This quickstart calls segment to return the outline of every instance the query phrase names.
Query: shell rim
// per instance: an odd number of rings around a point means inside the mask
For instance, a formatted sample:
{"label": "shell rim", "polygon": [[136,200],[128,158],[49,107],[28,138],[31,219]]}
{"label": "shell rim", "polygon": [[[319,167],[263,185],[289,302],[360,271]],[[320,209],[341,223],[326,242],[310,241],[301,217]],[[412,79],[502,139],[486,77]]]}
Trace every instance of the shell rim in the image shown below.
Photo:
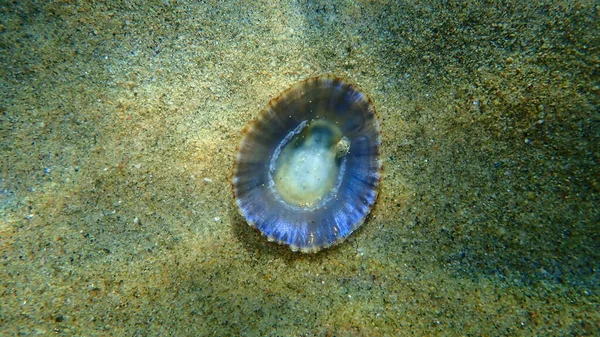
{"label": "shell rim", "polygon": [[[342,77],[331,74],[325,74],[307,78],[301,81],[294,83],[275,97],[269,100],[267,104],[243,127],[238,143],[235,150],[236,156],[231,172],[230,177],[231,189],[236,207],[238,213],[247,224],[259,232],[262,237],[266,238],[268,242],[274,242],[282,246],[286,246],[293,252],[298,252],[308,254],[320,252],[344,242],[349,237],[359,228],[363,225],[366,220],[372,213],[378,201],[380,185],[382,180],[383,165],[382,156],[382,149],[381,124],[380,119],[371,96],[353,82]],[[369,207],[364,217],[357,221],[345,237],[341,237],[327,245],[299,247],[277,239],[268,236],[258,229],[254,222],[248,221],[239,204],[234,181],[237,172],[239,151],[243,141],[251,126],[257,122],[266,112],[269,108],[273,105],[282,97],[298,86],[305,85],[310,82],[323,80],[324,79],[333,81],[338,80],[346,85],[351,86],[357,91],[361,92],[366,98],[373,112],[376,121],[378,134],[378,145],[377,147],[379,151],[377,160],[378,168],[377,167],[378,178],[374,190],[375,195],[373,203]]]}

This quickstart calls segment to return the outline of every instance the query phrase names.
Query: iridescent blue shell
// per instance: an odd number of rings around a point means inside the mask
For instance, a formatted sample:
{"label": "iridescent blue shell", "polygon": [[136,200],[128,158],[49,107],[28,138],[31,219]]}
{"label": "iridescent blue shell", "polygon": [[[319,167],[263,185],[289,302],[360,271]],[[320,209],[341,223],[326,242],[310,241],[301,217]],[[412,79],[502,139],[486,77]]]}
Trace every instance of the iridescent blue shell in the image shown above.
{"label": "iridescent blue shell", "polygon": [[372,101],[353,85],[333,76],[319,76],[296,84],[271,101],[254,122],[249,125],[240,142],[233,179],[233,188],[237,205],[240,212],[250,225],[261,231],[269,240],[288,245],[293,251],[314,252],[328,247],[345,239],[362,224],[376,201],[381,169],[380,150],[380,128]]}

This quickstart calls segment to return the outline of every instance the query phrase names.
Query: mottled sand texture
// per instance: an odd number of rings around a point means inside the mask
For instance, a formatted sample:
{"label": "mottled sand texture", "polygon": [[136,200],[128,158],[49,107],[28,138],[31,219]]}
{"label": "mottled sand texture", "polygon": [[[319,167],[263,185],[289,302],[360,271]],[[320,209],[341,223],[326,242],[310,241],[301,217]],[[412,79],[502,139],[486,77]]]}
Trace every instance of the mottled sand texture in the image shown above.
{"label": "mottled sand texture", "polygon": [[[600,17],[597,1],[450,2],[446,1],[255,1],[25,1],[0,3],[0,335],[123,336],[447,336],[600,335],[600,113]],[[231,191],[232,168],[241,131],[271,99],[299,80],[329,72],[350,79],[373,98],[383,129],[384,173],[378,203],[365,224],[344,243],[316,255],[297,254],[265,240],[237,214]]]}

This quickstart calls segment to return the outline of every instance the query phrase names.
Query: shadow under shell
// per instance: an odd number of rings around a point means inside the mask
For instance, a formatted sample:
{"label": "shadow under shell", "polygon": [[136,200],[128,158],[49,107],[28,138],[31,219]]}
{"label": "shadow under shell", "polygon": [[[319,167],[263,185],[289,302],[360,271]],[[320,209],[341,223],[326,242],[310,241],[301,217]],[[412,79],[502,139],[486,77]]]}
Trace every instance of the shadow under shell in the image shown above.
{"label": "shadow under shell", "polygon": [[371,100],[351,84],[332,76],[319,76],[296,84],[271,101],[254,122],[249,125],[240,143],[233,179],[233,188],[239,211],[249,224],[262,232],[269,240],[288,245],[293,251],[314,252],[342,241],[362,224],[376,201],[381,169],[380,150],[380,129]]}

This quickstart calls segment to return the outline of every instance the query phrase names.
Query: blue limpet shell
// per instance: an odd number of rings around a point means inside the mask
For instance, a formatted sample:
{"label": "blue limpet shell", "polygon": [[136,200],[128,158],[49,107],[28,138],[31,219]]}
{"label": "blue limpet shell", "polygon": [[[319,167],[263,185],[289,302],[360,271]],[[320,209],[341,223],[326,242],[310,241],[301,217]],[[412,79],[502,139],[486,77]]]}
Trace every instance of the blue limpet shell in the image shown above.
{"label": "blue limpet shell", "polygon": [[248,126],[240,142],[233,179],[233,188],[237,205],[241,214],[249,224],[262,232],[269,240],[288,245],[293,251],[314,252],[341,242],[362,224],[376,201],[382,166],[380,158],[380,128],[372,101],[353,85],[333,76],[321,76],[308,79],[293,86],[271,101],[254,122]]}

